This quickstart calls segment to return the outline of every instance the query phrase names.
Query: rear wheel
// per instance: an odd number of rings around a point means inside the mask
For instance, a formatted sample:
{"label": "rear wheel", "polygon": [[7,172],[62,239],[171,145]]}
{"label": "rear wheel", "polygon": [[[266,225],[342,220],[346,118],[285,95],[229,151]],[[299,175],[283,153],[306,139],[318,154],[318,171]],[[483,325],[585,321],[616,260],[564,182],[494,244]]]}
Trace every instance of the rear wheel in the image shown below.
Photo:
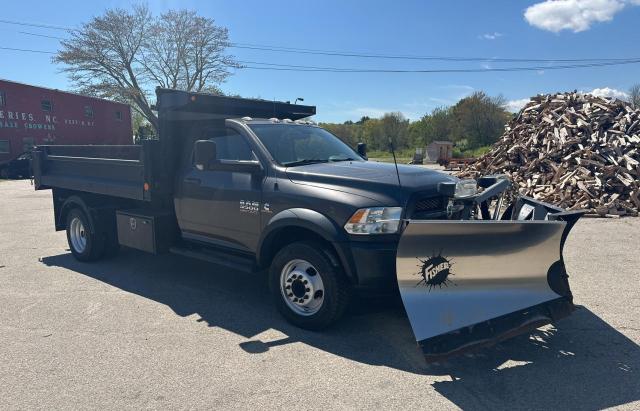
{"label": "rear wheel", "polygon": [[5,167],[1,168],[0,169],[0,179],[8,179],[9,177],[8,169]]}
{"label": "rear wheel", "polygon": [[95,261],[99,259],[104,255],[105,247],[105,240],[102,233],[92,232],[89,220],[85,213],[79,208],[75,208],[70,210],[67,216],[67,221],[66,230],[68,242],[71,251],[75,258],[83,262]]}
{"label": "rear wheel", "polygon": [[302,328],[314,330],[322,329],[338,321],[343,314],[348,304],[350,292],[350,286],[345,277],[341,267],[337,267],[332,261],[330,250],[320,244],[307,242],[298,242],[286,246],[275,256],[270,269],[270,288],[276,306],[281,314],[291,323]]}

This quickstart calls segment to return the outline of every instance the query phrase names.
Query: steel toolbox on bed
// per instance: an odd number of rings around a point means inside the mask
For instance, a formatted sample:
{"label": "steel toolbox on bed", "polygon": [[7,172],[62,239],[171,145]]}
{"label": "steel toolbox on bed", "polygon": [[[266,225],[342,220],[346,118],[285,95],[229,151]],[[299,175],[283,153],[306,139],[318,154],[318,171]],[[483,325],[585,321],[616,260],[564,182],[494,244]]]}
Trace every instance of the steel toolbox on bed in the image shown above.
{"label": "steel toolbox on bed", "polygon": [[[570,314],[574,308],[561,250],[569,232],[582,213],[578,212],[567,212],[527,197],[519,197],[505,212],[500,219],[484,220],[409,220],[400,240],[397,255],[397,278],[402,299],[415,336],[427,359],[435,361],[474,347],[491,344],[551,322]],[[477,205],[483,208],[481,200]]]}

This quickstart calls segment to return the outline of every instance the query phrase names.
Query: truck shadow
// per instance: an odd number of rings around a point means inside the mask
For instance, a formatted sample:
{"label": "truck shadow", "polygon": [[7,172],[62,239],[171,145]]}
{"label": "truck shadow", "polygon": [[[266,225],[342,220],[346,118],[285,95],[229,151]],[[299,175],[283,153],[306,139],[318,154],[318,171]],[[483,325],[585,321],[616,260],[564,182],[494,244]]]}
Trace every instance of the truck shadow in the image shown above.
{"label": "truck shadow", "polygon": [[[219,327],[247,338],[239,346],[249,355],[257,355],[290,343],[299,342],[360,363],[387,367],[414,374],[429,376],[435,390],[461,408],[492,408],[496,409],[535,408],[601,409],[640,400],[640,347],[583,306],[570,317],[559,322],[557,328],[549,327],[528,336],[522,336],[469,356],[453,359],[443,364],[427,365],[417,347],[403,309],[395,299],[357,300],[344,320],[335,327],[320,333],[301,330],[283,321],[271,303],[264,277],[231,272],[203,263],[176,256],[152,256],[131,250],[124,250],[118,258],[95,264],[78,263],[69,253],[41,258],[45,265],[65,268],[165,305],[181,316],[197,315],[211,327]],[[287,336],[276,340],[264,341],[259,335],[270,328],[277,330]]]}

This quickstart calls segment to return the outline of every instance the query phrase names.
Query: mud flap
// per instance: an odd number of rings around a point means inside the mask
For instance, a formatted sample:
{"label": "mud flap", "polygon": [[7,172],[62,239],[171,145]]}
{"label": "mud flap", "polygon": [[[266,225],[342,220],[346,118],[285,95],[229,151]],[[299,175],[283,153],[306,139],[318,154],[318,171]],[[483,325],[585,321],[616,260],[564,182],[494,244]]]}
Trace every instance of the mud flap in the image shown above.
{"label": "mud flap", "polygon": [[[525,221],[495,220],[441,221],[409,220],[400,240],[397,255],[397,278],[402,299],[415,336],[428,361],[436,361],[481,346],[486,346],[546,324],[570,314],[574,309],[562,255],[562,247],[571,228],[580,215],[571,215],[564,221],[557,217]],[[523,218],[522,203],[514,218]]]}

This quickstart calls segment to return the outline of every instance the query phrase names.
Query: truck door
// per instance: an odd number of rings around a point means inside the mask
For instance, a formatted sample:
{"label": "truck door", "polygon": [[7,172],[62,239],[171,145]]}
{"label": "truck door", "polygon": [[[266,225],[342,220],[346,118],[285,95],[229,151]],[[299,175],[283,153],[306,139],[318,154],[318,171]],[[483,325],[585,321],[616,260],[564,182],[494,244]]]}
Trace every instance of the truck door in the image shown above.
{"label": "truck door", "polygon": [[[260,226],[260,210],[262,175],[248,172],[223,170],[198,170],[191,159],[191,164],[186,169],[178,188],[179,193],[175,198],[178,221],[184,238],[211,242],[220,245],[247,250],[254,250],[258,241]],[[216,160],[253,160],[257,159],[245,136],[230,128],[226,128],[213,136],[205,136],[216,143],[217,153]]]}

